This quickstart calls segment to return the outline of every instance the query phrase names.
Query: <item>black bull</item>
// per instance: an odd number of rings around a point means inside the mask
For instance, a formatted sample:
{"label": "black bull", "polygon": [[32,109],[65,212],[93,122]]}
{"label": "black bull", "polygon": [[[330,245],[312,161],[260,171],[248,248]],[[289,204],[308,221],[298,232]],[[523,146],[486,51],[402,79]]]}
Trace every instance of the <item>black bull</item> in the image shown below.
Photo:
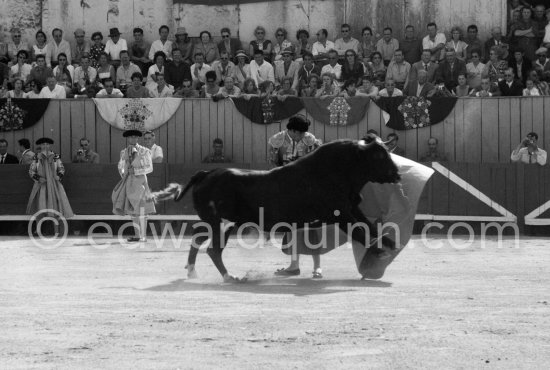
{"label": "black bull", "polygon": [[[181,185],[174,184],[162,191],[152,194],[156,200],[164,200],[173,198],[177,201],[181,199],[189,189],[193,186],[193,204],[201,220],[211,226],[211,234],[212,245],[207,251],[216,267],[225,279],[230,280],[235,278],[228,274],[222,259],[222,252],[232,229],[222,230],[223,219],[231,221],[236,226],[252,222],[270,232],[277,223],[285,223],[301,225],[314,222],[318,223],[335,224],[345,231],[348,225],[363,222],[369,226],[370,237],[376,237],[376,231],[358,208],[361,198],[360,191],[367,182],[388,183],[397,183],[400,179],[397,168],[384,146],[380,141],[373,141],[367,144],[363,141],[340,140],[325,144],[310,154],[285,166],[266,171],[246,170],[226,168],[197,172],[183,190]],[[208,237],[194,238],[188,259],[188,265],[193,268],[199,247]],[[364,228],[353,228],[352,238],[362,244],[367,240]],[[361,264],[368,267],[377,256],[372,245]],[[384,246],[394,247],[393,241],[383,237],[382,242]],[[260,208],[263,208],[263,220],[260,226]]]}

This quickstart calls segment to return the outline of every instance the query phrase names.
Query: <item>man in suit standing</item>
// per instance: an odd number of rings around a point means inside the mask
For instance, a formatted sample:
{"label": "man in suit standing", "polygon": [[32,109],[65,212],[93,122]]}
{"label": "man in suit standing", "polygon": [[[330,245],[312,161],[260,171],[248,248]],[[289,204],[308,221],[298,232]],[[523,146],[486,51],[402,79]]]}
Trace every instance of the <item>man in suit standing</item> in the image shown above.
{"label": "man in suit standing", "polygon": [[237,51],[242,49],[242,45],[239,39],[235,38],[231,38],[231,33],[229,28],[225,27],[221,29],[221,34],[222,40],[217,44],[220,55],[224,51],[228,53],[230,59],[233,59]]}
{"label": "man in suit standing", "polygon": [[11,154],[7,153],[8,144],[7,140],[3,139],[0,139],[0,165],[7,164],[19,164],[19,161],[17,157]]}
{"label": "man in suit standing", "polygon": [[427,82],[434,84],[435,79],[435,75],[438,65],[431,61],[431,51],[428,49],[423,49],[421,56],[421,60],[417,62],[412,64],[405,86],[409,85],[409,82],[414,83],[418,78],[418,71],[423,70],[427,72]]}
{"label": "man in suit standing", "polygon": [[452,49],[447,49],[445,55],[445,61],[439,64],[438,68],[436,72],[436,83],[443,83],[447,89],[447,90],[452,91],[458,84],[458,75],[462,74],[466,75],[466,67],[464,62],[456,58],[455,51]]}
{"label": "man in suit standing", "polygon": [[385,144],[387,147],[389,152],[401,156],[405,157],[405,152],[402,148],[397,145],[399,138],[397,134],[395,133],[391,133],[387,135],[387,136]]}
{"label": "man in suit standing", "polygon": [[411,81],[408,85],[403,94],[407,96],[425,97],[429,97],[433,93],[435,86],[427,81],[428,77],[427,71],[421,69],[418,73],[417,80],[415,81]]}
{"label": "man in suit standing", "polygon": [[[485,42],[484,46],[485,46],[484,50],[488,52],[491,48],[491,47],[496,46],[502,47],[503,44],[508,44],[508,39],[504,36],[502,34],[501,28],[499,27],[494,27],[491,31],[491,33],[492,37]],[[467,48],[470,49],[470,47]]]}
{"label": "man in suit standing", "polygon": [[514,79],[514,72],[512,68],[508,68],[504,74],[505,79],[498,83],[499,89],[501,93],[501,96],[523,96],[523,84],[519,81]]}
{"label": "man in suit standing", "polygon": [[19,150],[21,154],[19,162],[20,164],[29,165],[31,164],[35,155],[35,154],[30,148],[30,142],[27,138],[23,138],[18,140],[18,145],[19,143],[20,148]]}

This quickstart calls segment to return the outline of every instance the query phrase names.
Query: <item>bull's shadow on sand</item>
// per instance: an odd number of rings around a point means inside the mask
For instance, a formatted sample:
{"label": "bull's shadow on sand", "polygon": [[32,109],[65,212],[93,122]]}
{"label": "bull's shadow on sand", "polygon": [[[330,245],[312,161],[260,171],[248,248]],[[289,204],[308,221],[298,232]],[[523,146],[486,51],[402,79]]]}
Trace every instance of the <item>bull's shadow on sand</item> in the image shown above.
{"label": "bull's shadow on sand", "polygon": [[319,280],[300,278],[261,278],[259,279],[250,279],[246,282],[242,283],[221,283],[202,282],[198,280],[177,279],[167,284],[159,285],[143,289],[146,291],[173,292],[196,291],[209,291],[236,292],[260,294],[275,294],[279,295],[284,294],[299,296],[319,295],[354,291],[358,291],[367,288],[387,288],[392,286],[392,283],[382,281],[351,279],[341,279],[333,280],[327,279]]}

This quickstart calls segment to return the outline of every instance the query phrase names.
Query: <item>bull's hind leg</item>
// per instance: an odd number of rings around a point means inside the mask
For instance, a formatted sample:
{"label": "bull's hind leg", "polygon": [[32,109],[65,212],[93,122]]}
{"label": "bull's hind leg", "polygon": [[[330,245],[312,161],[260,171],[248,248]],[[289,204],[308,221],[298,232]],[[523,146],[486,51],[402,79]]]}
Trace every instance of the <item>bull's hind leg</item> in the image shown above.
{"label": "bull's hind leg", "polygon": [[205,227],[197,227],[194,231],[192,239],[191,247],[189,252],[187,265],[185,267],[188,271],[187,275],[189,279],[194,279],[198,277],[195,267],[196,260],[198,252],[200,247],[208,238],[208,232],[207,234],[208,229]]}

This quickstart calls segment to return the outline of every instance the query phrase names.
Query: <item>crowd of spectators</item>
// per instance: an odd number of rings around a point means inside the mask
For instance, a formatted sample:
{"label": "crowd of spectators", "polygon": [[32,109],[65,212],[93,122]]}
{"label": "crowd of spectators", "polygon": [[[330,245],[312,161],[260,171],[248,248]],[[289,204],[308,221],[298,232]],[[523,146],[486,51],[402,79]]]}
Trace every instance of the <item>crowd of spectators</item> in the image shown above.
{"label": "crowd of spectators", "polygon": [[550,43],[550,10],[541,5],[532,7],[521,1],[511,0],[510,25],[504,34],[498,26],[493,29],[488,40],[480,40],[476,24],[467,26],[465,32],[458,26],[452,27],[447,35],[439,30],[435,23],[429,23],[424,30],[417,30],[411,25],[406,26],[404,37],[398,40],[391,27],[384,28],[380,39],[376,41],[374,29],[367,26],[362,29],[360,40],[353,38],[349,24],[341,25],[340,35],[329,35],[325,28],[315,33],[316,41],[312,41],[307,30],[299,29],[293,42],[284,27],[277,28],[271,41],[262,25],[255,28],[253,40],[245,48],[226,26],[220,30],[221,41],[216,42],[209,31],[202,31],[196,40],[192,40],[184,27],[178,27],[171,41],[168,26],[160,26],[157,39],[150,44],[144,40],[143,29],[133,29],[133,40],[125,40],[117,28],[110,29],[105,43],[102,32],[94,32],[88,40],[84,30],[76,29],[72,40],[65,40],[63,31],[57,28],[52,31],[50,41],[44,31],[37,31],[33,44],[25,42],[19,29],[11,30],[12,42],[0,44],[0,59],[1,97],[23,98],[112,97],[154,97],[207,98],[245,97],[273,95],[282,100],[287,96],[319,97],[344,96],[368,96],[375,99],[381,96],[443,96],[472,97],[549,95],[550,65],[547,54]]}

